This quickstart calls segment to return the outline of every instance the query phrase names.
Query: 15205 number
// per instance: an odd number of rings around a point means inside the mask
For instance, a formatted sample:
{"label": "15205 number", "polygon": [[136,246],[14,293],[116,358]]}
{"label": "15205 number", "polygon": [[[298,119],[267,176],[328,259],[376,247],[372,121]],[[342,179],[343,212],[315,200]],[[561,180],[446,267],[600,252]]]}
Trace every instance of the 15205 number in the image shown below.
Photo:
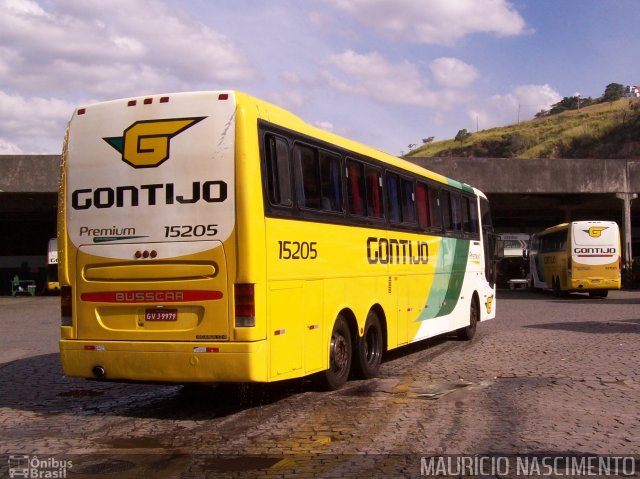
{"label": "15205 number", "polygon": [[279,259],[283,259],[287,260],[290,259],[294,260],[301,259],[316,259],[318,255],[317,246],[317,242],[280,241],[279,241],[278,240],[279,248]]}
{"label": "15205 number", "polygon": [[210,224],[208,225],[183,225],[165,226],[165,238],[174,238],[214,236],[218,234],[217,224]]}

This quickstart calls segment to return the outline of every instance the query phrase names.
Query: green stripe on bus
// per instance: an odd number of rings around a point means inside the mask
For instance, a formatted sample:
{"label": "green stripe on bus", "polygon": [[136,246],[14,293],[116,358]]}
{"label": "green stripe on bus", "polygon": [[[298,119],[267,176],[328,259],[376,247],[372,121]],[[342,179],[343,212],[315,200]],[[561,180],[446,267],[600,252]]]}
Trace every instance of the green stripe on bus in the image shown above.
{"label": "green stripe on bus", "polygon": [[459,299],[465,274],[470,242],[466,240],[447,238],[442,238],[438,255],[436,271],[430,292],[426,303],[427,307],[422,312],[416,321],[422,321],[449,314],[453,311]]}

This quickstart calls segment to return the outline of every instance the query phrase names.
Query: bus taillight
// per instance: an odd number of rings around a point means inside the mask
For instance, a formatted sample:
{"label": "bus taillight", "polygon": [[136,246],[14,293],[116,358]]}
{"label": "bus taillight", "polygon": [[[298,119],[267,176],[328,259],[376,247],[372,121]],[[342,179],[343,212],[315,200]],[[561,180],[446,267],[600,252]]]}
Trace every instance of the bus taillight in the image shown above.
{"label": "bus taillight", "polygon": [[235,306],[235,327],[255,327],[255,303],[254,284],[235,284],[234,292]]}
{"label": "bus taillight", "polygon": [[61,326],[72,326],[72,290],[71,286],[62,286],[60,289],[61,320]]}

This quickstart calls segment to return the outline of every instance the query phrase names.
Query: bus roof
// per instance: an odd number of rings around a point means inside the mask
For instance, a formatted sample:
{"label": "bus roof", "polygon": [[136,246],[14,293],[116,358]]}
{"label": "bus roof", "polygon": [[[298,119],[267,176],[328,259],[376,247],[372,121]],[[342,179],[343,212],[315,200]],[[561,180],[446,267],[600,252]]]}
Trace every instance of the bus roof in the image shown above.
{"label": "bus roof", "polygon": [[605,224],[610,225],[614,224],[617,228],[617,223],[613,221],[603,220],[582,220],[578,221],[567,222],[552,226],[534,234],[537,237],[553,233],[559,231],[568,229],[572,225],[592,225],[590,226]]}

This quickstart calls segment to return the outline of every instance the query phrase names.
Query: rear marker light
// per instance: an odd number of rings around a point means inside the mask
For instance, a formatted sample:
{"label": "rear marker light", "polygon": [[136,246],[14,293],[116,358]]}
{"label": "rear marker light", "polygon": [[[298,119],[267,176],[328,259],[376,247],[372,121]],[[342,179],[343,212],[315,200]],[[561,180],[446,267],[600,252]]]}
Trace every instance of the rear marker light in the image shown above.
{"label": "rear marker light", "polygon": [[77,113],[78,115],[82,115],[86,113],[86,109],[85,108],[82,108],[78,109]]}
{"label": "rear marker light", "polygon": [[235,327],[255,327],[255,301],[254,284],[236,284],[234,288],[235,310]]}
{"label": "rear marker light", "polygon": [[85,345],[84,348],[84,350],[91,351],[104,351],[105,349],[105,347],[101,345]]}
{"label": "rear marker light", "polygon": [[159,255],[158,254],[156,250],[146,251],[148,250],[142,251],[139,250],[134,253],[134,257],[137,259],[144,258],[144,259],[151,258],[155,258]]}
{"label": "rear marker light", "polygon": [[286,331],[285,329],[280,329],[282,330],[278,330],[274,331],[274,334],[275,336],[284,335]]}
{"label": "rear marker light", "polygon": [[219,94],[218,99],[219,100],[228,100],[229,95],[225,93],[221,94]]}
{"label": "rear marker light", "polygon": [[159,103],[165,103],[169,102],[169,97],[161,97],[159,101],[161,102]]}
{"label": "rear marker light", "polygon": [[196,353],[217,353],[219,352],[219,348],[215,347],[194,347],[193,352]]}
{"label": "rear marker light", "polygon": [[130,100],[127,105],[128,106],[136,106],[137,102],[136,100]]}
{"label": "rear marker light", "polygon": [[152,98],[145,98],[143,102],[145,105],[152,104],[153,100]]}

